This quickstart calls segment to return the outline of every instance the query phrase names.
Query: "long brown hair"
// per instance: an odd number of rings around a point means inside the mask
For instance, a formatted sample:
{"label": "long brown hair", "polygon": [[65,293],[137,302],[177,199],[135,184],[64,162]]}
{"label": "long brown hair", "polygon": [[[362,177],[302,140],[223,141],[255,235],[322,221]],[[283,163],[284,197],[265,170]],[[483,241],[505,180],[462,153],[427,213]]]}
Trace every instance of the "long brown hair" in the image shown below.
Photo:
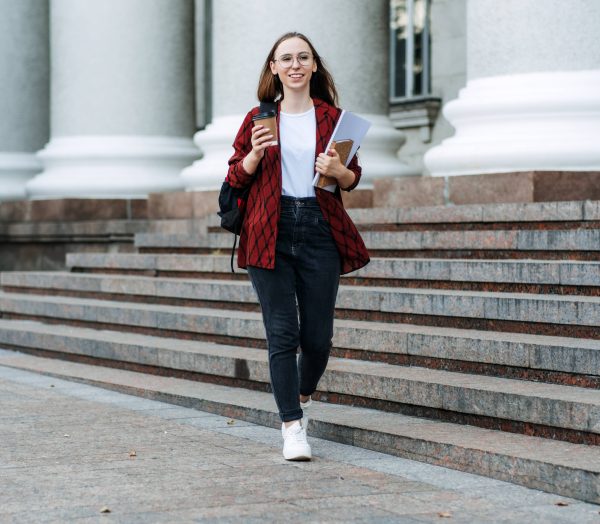
{"label": "long brown hair", "polygon": [[310,48],[312,54],[317,66],[317,71],[313,73],[310,82],[310,96],[320,99],[331,105],[338,106],[338,95],[333,78],[327,69],[323,61],[308,38],[303,34],[296,32],[288,32],[280,37],[275,43],[271,49],[265,61],[260,77],[257,92],[258,99],[263,102],[273,102],[278,98],[283,99],[284,94],[283,90],[283,86],[278,76],[273,74],[270,68],[270,62],[274,60],[274,55],[277,48],[283,41],[292,38],[299,38],[305,41]]}

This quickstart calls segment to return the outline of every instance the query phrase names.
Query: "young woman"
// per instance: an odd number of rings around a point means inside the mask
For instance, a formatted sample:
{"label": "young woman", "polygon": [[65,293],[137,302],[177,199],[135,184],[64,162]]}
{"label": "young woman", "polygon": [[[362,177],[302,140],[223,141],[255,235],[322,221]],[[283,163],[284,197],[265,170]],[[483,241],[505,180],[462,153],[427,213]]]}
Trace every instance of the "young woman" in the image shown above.
{"label": "young woman", "polygon": [[[273,145],[274,138],[267,127],[253,124],[252,117],[260,111],[257,106],[246,115],[233,145],[235,152],[229,161],[228,180],[233,187],[245,187],[251,184],[238,251],[238,266],[247,269],[261,306],[267,338],[271,384],[282,423],[283,455],[286,460],[309,460],[311,456],[302,409],[307,407],[328,362],[333,332],[334,310],[340,275],[361,268],[369,262],[368,253],[356,228],[343,207],[340,188],[349,192],[357,186],[362,172],[355,156],[345,168],[335,150],[324,151],[341,112],[337,107],[337,93],[332,77],[307,37],[299,33],[287,33],[276,41],[266,59],[259,82],[258,97],[260,101],[277,102],[278,141]],[[338,187],[334,193],[313,187],[314,171],[336,179]],[[297,362],[296,355],[299,346],[301,351]]]}

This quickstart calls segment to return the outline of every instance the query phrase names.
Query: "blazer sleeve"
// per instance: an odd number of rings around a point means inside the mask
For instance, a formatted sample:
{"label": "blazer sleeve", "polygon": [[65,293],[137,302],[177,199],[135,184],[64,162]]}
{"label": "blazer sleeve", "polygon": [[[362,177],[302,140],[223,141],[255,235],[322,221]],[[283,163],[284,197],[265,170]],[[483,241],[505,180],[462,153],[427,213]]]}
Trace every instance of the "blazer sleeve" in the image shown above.
{"label": "blazer sleeve", "polygon": [[356,188],[360,180],[362,173],[362,168],[359,163],[358,158],[358,151],[352,159],[348,165],[348,169],[350,169],[355,175],[355,179],[353,183],[349,186],[342,190],[349,192]]}
{"label": "blazer sleeve", "polygon": [[253,111],[250,111],[246,116],[236,136],[233,144],[234,152],[228,162],[229,167],[226,179],[232,187],[241,188],[248,186],[253,180],[256,174],[251,174],[247,173],[243,166],[243,161],[246,156],[252,149],[251,140],[253,123],[252,119]]}

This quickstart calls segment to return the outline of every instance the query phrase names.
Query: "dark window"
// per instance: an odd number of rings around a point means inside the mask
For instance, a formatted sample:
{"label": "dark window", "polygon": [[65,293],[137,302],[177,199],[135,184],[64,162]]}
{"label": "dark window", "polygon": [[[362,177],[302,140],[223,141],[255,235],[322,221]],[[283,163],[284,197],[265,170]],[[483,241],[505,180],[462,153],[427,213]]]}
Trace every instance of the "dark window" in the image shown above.
{"label": "dark window", "polygon": [[390,96],[392,101],[402,99],[419,97],[430,94],[430,0],[390,0]]}

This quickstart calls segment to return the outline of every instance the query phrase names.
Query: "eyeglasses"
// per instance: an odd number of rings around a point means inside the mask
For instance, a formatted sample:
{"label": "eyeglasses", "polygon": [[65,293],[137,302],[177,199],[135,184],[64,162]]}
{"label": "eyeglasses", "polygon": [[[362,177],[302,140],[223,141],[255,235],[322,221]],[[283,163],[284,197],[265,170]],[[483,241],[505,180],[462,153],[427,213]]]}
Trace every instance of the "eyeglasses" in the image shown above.
{"label": "eyeglasses", "polygon": [[296,58],[299,64],[304,67],[311,65],[313,58],[311,54],[307,53],[300,53],[295,57],[290,54],[286,54],[281,56],[277,59],[272,60],[276,63],[278,61],[281,67],[285,69],[291,68],[294,62],[294,58]]}

